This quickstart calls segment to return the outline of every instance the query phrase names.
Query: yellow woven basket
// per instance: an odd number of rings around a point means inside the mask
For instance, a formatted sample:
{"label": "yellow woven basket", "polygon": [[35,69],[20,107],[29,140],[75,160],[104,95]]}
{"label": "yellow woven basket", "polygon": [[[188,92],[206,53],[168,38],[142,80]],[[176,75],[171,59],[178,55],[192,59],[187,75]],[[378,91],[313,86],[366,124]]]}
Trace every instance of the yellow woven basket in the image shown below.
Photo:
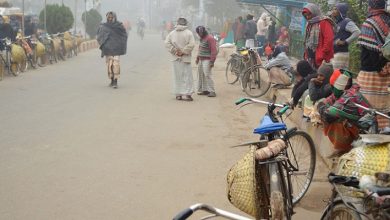
{"label": "yellow woven basket", "polygon": [[11,44],[11,53],[12,61],[18,63],[24,62],[23,61],[26,57],[24,49],[20,46],[15,44]]}
{"label": "yellow woven basket", "polygon": [[45,47],[41,42],[37,42],[36,47],[36,51],[37,57],[40,57],[44,55],[45,53]]}
{"label": "yellow woven basket", "polygon": [[389,171],[390,165],[390,143],[385,144],[381,144],[373,146],[366,146],[358,147],[354,148],[349,152],[340,157],[336,171],[338,175],[353,176],[359,178],[365,175],[373,175],[377,172]]}
{"label": "yellow woven basket", "polygon": [[256,164],[255,155],[256,147],[251,145],[250,151],[244,155],[244,157],[237,162],[229,171],[227,177],[227,195],[230,202],[236,207],[242,211],[258,219],[266,217],[268,219],[268,205],[266,191],[266,184],[263,182],[266,172],[261,172],[261,168],[267,169],[264,166],[260,167],[260,165]]}

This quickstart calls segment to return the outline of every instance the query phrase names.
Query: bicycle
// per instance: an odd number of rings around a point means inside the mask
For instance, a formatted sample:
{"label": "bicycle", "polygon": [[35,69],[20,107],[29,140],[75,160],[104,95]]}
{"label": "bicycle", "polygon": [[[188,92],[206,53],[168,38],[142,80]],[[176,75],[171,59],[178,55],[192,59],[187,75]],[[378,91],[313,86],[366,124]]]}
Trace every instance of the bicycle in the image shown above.
{"label": "bicycle", "polygon": [[18,76],[20,72],[20,64],[19,64],[13,60],[12,53],[12,49],[13,45],[10,39],[6,38],[2,39],[0,39],[0,43],[4,49],[0,55],[0,64],[1,62],[0,71],[0,78],[3,79],[4,74],[4,70],[6,69],[8,73],[14,75],[14,76]]}
{"label": "bicycle", "polygon": [[267,92],[271,85],[269,71],[265,69],[261,63],[261,60],[259,64],[257,60],[260,60],[256,51],[259,47],[253,48],[242,48],[238,50],[239,54],[235,53],[231,55],[231,57],[228,62],[225,72],[225,76],[227,83],[232,84],[237,83],[235,82],[240,81],[241,88],[248,96],[253,97],[259,97],[263,95]]}
{"label": "bicycle", "polygon": [[376,119],[377,115],[379,115],[390,120],[390,115],[387,115],[372,108],[368,108],[364,106],[354,103],[355,106],[364,110],[367,113],[363,117],[359,119],[358,124],[359,122],[359,133],[364,134],[375,134],[386,133],[390,132],[385,130],[380,130],[378,127],[378,122]]}
{"label": "bicycle", "polygon": [[[356,177],[350,176],[343,176],[330,173],[328,176],[328,180],[332,185],[332,194],[330,200],[321,217],[321,220],[334,219],[352,219],[356,220],[365,219],[390,219],[390,187],[387,187],[371,184],[362,189],[359,185],[360,181]],[[390,175],[387,173],[381,173],[379,172],[374,175],[378,178],[377,179],[387,184],[389,183]],[[354,199],[341,191],[341,188],[344,188],[347,187],[347,192],[351,193],[352,192],[356,195]]]}

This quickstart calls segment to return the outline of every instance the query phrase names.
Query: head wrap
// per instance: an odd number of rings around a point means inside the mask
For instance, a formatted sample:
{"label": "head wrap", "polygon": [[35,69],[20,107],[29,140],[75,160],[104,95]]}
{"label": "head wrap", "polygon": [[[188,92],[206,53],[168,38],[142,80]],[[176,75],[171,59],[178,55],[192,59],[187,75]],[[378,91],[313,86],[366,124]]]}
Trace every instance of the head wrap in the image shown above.
{"label": "head wrap", "polygon": [[202,38],[207,35],[208,35],[208,33],[205,27],[203,26],[199,26],[197,27],[196,28],[196,33]]}
{"label": "head wrap", "polygon": [[369,0],[368,3],[370,8],[373,9],[385,9],[386,5],[386,1],[384,0]]}
{"label": "head wrap", "polygon": [[188,23],[188,22],[185,18],[181,17],[179,19],[178,17],[177,24],[180,25],[186,26]]}
{"label": "head wrap", "polygon": [[333,92],[334,94],[337,98],[341,96],[345,90],[349,89],[351,87],[352,83],[352,78],[350,74],[346,71],[342,69],[336,69],[333,73],[330,79],[330,83],[333,87]]}
{"label": "head wrap", "polygon": [[323,63],[319,68],[317,72],[319,74],[323,75],[325,78],[325,83],[329,83],[330,78],[333,72],[334,72],[333,70],[333,66],[331,64]]}
{"label": "head wrap", "polygon": [[337,3],[335,6],[339,12],[341,16],[342,20],[343,19],[347,17],[348,8],[348,4],[346,3]]}
{"label": "head wrap", "polygon": [[113,23],[117,21],[117,17],[115,12],[111,11],[107,13],[106,16],[106,20],[110,14],[111,15],[113,16],[113,20],[112,21]]}
{"label": "head wrap", "polygon": [[302,60],[297,63],[297,67],[296,67],[298,74],[302,76],[303,78],[310,74],[314,73],[314,71],[312,67],[309,62],[305,60]]}
{"label": "head wrap", "polygon": [[311,3],[307,3],[304,7],[302,13],[302,14],[306,13],[310,13],[314,16],[313,17],[321,16],[322,15],[321,12],[320,8],[317,4]]}
{"label": "head wrap", "polygon": [[275,57],[281,53],[282,53],[284,48],[282,47],[284,46],[278,45],[276,46],[275,46],[272,56],[273,57]]}

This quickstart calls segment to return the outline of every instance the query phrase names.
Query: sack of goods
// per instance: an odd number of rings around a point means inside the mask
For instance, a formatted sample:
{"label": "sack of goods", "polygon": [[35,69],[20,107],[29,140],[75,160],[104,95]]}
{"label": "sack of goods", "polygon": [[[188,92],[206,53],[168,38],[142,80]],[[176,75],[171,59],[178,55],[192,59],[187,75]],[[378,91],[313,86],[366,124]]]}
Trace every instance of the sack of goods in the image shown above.
{"label": "sack of goods", "polygon": [[45,47],[41,42],[37,42],[36,47],[36,53],[37,57],[40,57],[44,55],[45,53]]}
{"label": "sack of goods", "polygon": [[338,175],[353,176],[360,178],[364,175],[373,175],[377,172],[381,172],[390,170],[390,143],[385,143],[366,146],[368,145],[361,143],[360,146],[354,148],[349,152],[340,157],[336,171]]}
{"label": "sack of goods", "polygon": [[25,52],[23,48],[21,46],[14,44],[12,44],[11,47],[11,57],[13,62],[19,63],[23,62],[26,58]]}
{"label": "sack of goods", "polygon": [[61,40],[58,38],[54,38],[53,41],[53,47],[55,52],[58,52],[60,49],[61,44]]}

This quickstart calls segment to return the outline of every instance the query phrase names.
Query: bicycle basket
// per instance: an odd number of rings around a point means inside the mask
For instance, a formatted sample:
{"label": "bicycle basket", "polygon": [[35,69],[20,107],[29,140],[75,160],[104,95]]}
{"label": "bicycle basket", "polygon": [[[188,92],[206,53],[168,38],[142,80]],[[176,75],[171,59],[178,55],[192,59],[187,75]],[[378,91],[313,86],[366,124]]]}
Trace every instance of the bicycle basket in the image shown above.
{"label": "bicycle basket", "polygon": [[372,146],[361,146],[354,148],[349,152],[340,157],[336,171],[338,175],[350,176],[354,176],[360,178],[364,175],[373,175],[377,172],[382,172],[390,169],[390,143],[386,144],[380,144]]}
{"label": "bicycle basket", "polygon": [[37,57],[40,57],[44,55],[45,53],[45,48],[44,44],[40,43],[42,42],[37,42],[36,47],[36,51]]}
{"label": "bicycle basket", "polygon": [[256,171],[262,170],[255,166],[262,166],[257,164],[255,158],[256,147],[251,145],[250,151],[243,156],[229,171],[227,177],[227,192],[228,200],[236,207],[242,211],[252,216],[256,217],[256,219],[264,218],[264,216],[268,217],[268,211],[266,190],[265,187],[266,185],[263,181],[264,178],[260,175],[265,175],[266,172],[261,173]]}
{"label": "bicycle basket", "polygon": [[25,55],[24,49],[20,46],[15,44],[11,44],[11,53],[12,61],[15,62],[20,63],[24,60],[26,56]]}

